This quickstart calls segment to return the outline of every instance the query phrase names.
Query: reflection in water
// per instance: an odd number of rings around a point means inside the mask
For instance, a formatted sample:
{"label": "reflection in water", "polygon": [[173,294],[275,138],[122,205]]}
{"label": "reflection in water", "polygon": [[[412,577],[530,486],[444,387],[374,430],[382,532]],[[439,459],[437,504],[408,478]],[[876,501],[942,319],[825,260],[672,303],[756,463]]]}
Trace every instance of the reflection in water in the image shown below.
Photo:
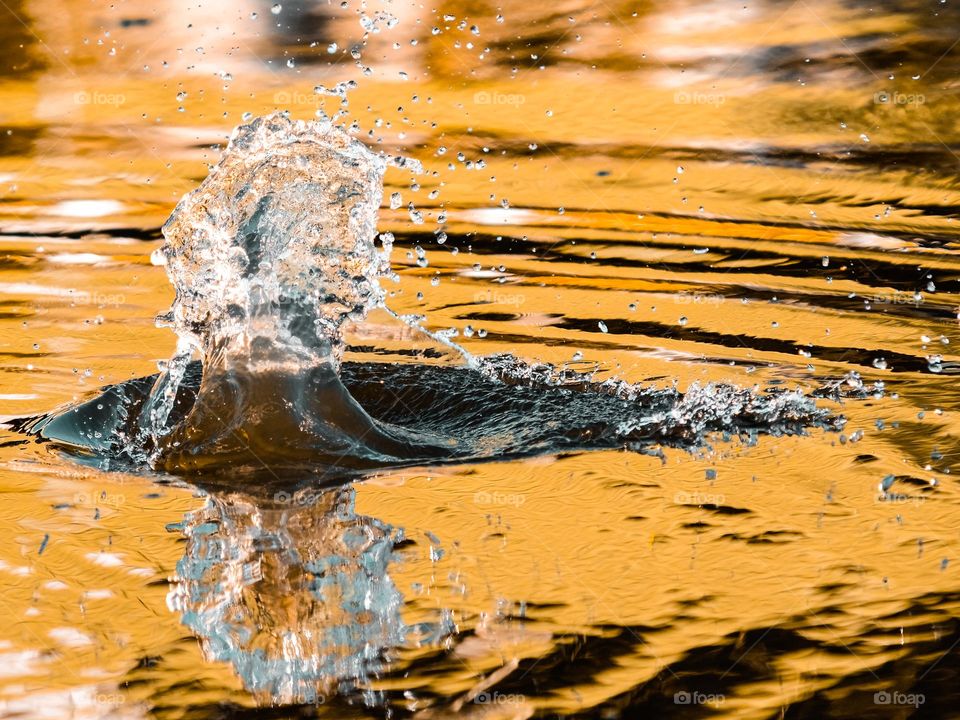
{"label": "reflection in water", "polygon": [[206,659],[231,663],[247,688],[261,704],[322,703],[328,695],[360,693],[367,705],[381,702],[381,694],[368,688],[368,681],[384,669],[395,649],[439,642],[454,630],[451,619],[443,613],[437,622],[407,625],[402,618],[403,596],[390,576],[389,565],[397,560],[397,546],[405,542],[403,531],[355,512],[352,486],[324,492],[278,493],[269,504],[244,493],[212,494],[204,508],[188,514],[181,526],[187,538],[186,553],[179,563],[167,604],[201,640]]}

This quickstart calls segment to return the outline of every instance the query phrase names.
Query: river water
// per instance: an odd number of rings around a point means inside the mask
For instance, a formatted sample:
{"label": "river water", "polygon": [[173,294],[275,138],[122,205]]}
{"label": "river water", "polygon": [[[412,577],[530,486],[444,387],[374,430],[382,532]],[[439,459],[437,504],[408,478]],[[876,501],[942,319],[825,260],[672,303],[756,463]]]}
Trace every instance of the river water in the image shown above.
{"label": "river water", "polygon": [[[388,169],[379,228],[394,233],[397,283],[384,282],[392,310],[423,315],[430,330],[459,329],[458,342],[475,355],[506,354],[665,389],[715,383],[809,391],[856,371],[872,392],[821,406],[847,419],[842,431],[813,427],[804,435],[710,438],[696,447],[563,451],[524,459],[383,470],[333,487],[326,476],[281,490],[223,472],[199,482],[157,472],[105,472],[11,429],[0,431],[2,629],[0,633],[0,717],[372,717],[951,717],[957,704],[960,494],[955,485],[957,298],[957,10],[944,3],[612,3],[396,5],[397,26],[370,35],[358,70],[349,51],[364,35],[355,8],[302,3],[6,1],[0,74],[0,416],[26,417],[94,397],[101,386],[153,374],[173,352],[175,336],[153,322],[174,297],[163,269],[150,264],[162,225],[181,196],[198,185],[242,117],[284,109],[305,120],[339,102],[312,89],[353,78],[348,115],[371,147],[417,159],[427,168],[414,192],[408,173]],[[462,359],[380,311],[347,333],[347,362],[452,368]],[[395,392],[415,398],[417,377],[394,371]],[[426,221],[416,225],[406,207],[412,200]]]}

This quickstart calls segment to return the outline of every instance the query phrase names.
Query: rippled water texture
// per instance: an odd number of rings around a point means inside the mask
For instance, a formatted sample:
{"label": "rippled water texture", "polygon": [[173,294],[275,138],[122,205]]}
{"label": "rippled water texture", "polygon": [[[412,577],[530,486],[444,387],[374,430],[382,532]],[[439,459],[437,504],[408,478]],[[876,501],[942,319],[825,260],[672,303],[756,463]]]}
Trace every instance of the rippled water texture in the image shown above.
{"label": "rippled water texture", "polygon": [[[0,430],[4,631],[0,634],[0,717],[731,717],[955,717],[960,701],[959,495],[955,483],[957,298],[957,10],[944,3],[739,3],[393,4],[365,9],[302,3],[89,3],[33,1],[2,4],[0,71],[0,415],[29,419]],[[371,152],[421,161],[424,167],[382,167],[385,189],[375,227],[393,235],[392,272],[378,266],[362,293],[336,295],[343,354],[317,336],[302,357],[331,358],[350,397],[376,422],[404,429],[406,447],[466,448],[451,457],[403,452],[340,463],[308,452],[283,473],[248,472],[257,460],[223,455],[203,474],[118,453],[111,431],[136,416],[164,370],[184,371],[173,422],[193,408],[201,373],[156,314],[197,331],[193,358],[203,361],[208,316],[180,313],[164,268],[150,263],[177,202],[206,178],[236,126],[281,109],[302,120],[342,114]],[[258,401],[262,415],[238,414],[270,438],[291,437],[290,406],[269,405],[275,385],[249,380],[240,396]],[[225,318],[238,293],[287,306],[310,299],[283,288],[251,289],[223,275]],[[257,329],[302,339],[301,326],[278,327],[257,301],[245,306]],[[451,337],[473,357],[497,356],[498,381],[449,345]],[[213,354],[227,372],[238,348],[229,332]],[[434,339],[379,307],[421,317]],[[79,404],[84,411],[58,423],[42,413]],[[336,83],[356,79],[343,108]],[[315,404],[301,382],[287,396]],[[72,450],[23,432],[70,441]],[[266,238],[290,236],[258,223]],[[97,417],[121,406],[134,415]],[[97,402],[104,386],[118,404]]]}

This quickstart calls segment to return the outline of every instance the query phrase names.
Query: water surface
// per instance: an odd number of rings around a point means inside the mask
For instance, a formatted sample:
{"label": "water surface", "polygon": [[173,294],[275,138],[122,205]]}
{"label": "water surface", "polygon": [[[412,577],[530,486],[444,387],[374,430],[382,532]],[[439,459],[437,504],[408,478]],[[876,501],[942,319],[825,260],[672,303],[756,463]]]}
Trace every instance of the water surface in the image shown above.
{"label": "water surface", "polygon": [[[822,404],[847,417],[845,428],[745,442],[717,435],[705,447],[663,447],[663,458],[616,448],[477,463],[393,468],[335,488],[308,476],[294,487],[219,478],[191,484],[155,473],[99,471],[10,430],[0,437],[5,628],[1,636],[0,714],[33,717],[547,716],[950,717],[957,702],[958,496],[954,482],[957,344],[955,9],[945,4],[751,3],[504,5],[393,9],[399,24],[372,37],[362,77],[348,54],[363,32],[351,10],[245,3],[83,5],[37,1],[8,4],[4,35],[0,114],[0,414],[18,418],[93,397],[101,386],[151,375],[174,351],[173,335],[153,321],[173,300],[163,269],[150,264],[162,225],[181,196],[198,185],[243,114],[288,109],[299,119],[339,104],[311,89],[357,76],[349,110],[369,144],[425,163],[416,193],[406,173],[388,169],[379,228],[394,233],[398,284],[383,283],[395,312],[424,314],[431,330],[459,329],[458,342],[475,355],[503,353],[662,388],[719,382],[810,391],[853,370],[884,396]],[[377,310],[347,334],[346,362],[453,368],[461,358]],[[424,213],[423,226],[410,220],[409,200]],[[299,674],[264,660],[285,656]],[[445,241],[433,232],[443,212]]]}

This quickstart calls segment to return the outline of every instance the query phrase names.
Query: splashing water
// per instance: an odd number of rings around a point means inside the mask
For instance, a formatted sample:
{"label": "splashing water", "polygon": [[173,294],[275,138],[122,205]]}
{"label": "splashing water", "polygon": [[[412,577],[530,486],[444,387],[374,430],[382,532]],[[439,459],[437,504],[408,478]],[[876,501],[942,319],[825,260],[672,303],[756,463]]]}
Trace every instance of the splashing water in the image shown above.
{"label": "splashing water", "polygon": [[[596,382],[590,376],[543,364],[530,365],[510,356],[475,358],[456,346],[449,333],[425,331],[416,316],[399,316],[386,307],[380,281],[390,275],[391,235],[377,235],[376,224],[388,164],[420,171],[413,161],[377,155],[331,122],[302,122],[279,112],[237,127],[221,160],[199,187],[183,198],[163,228],[166,242],[154,258],[165,266],[177,295],[170,311],[159,319],[178,334],[178,350],[157,376],[108,388],[102,396],[67,412],[22,423],[21,428],[94,455],[103,466],[118,459],[181,473],[230,469],[269,473],[324,469],[336,477],[377,467],[528,455],[575,449],[623,447],[642,449],[654,444],[702,446],[710,432],[744,435],[798,433],[813,425],[837,430],[844,423],[799,391],[753,391],[721,385],[693,387],[685,394],[614,381]],[[343,323],[361,321],[377,306],[463,355],[463,368],[343,363]],[[870,393],[855,377],[845,387],[836,382],[818,394],[835,400]]]}
{"label": "splashing water", "polygon": [[375,246],[376,222],[386,161],[330,123],[294,121],[277,113],[236,129],[221,160],[199,187],[182,199],[163,228],[166,241],[159,253],[176,291],[176,299],[166,321],[204,357],[206,367],[227,369],[253,361],[290,367],[338,361],[342,346],[340,327],[346,319],[361,319],[384,298],[379,279],[389,272],[390,246]]}
{"label": "splashing water", "polygon": [[[287,438],[305,434],[322,437],[324,446],[341,452],[350,438],[361,433],[371,451],[395,452],[404,439],[377,428],[343,389],[336,376],[343,350],[341,327],[348,320],[361,320],[384,299],[379,280],[389,273],[390,238],[376,242],[376,222],[387,161],[331,123],[294,121],[280,112],[237,128],[220,162],[198,188],[183,198],[163,228],[166,242],[155,258],[165,264],[177,298],[162,322],[172,326],[180,339],[177,353],[158,378],[145,405],[140,427],[147,429],[157,459],[181,446],[196,455],[203,446],[207,452],[259,456],[253,438],[241,428],[278,422],[288,430]],[[167,423],[187,363],[194,351],[201,355],[204,373],[198,401],[181,427],[171,428]],[[300,402],[303,389],[314,402],[326,401],[326,408]],[[228,432],[211,436],[209,429],[219,420]],[[272,447],[259,450],[271,457]]]}

